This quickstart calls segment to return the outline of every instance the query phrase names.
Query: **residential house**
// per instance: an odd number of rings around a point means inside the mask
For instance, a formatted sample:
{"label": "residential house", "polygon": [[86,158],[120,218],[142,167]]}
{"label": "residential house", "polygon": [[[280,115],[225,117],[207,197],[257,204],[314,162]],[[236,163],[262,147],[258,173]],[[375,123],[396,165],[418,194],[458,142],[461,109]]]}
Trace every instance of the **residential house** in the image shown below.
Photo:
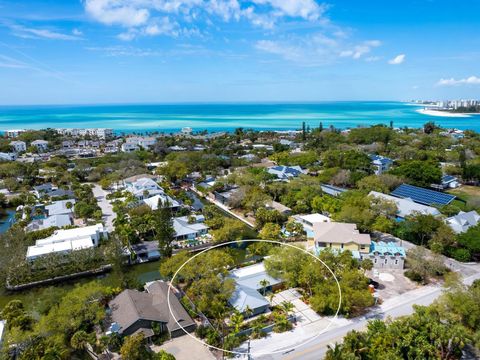
{"label": "residential house", "polygon": [[155,195],[164,194],[163,188],[154,180],[150,177],[141,177],[137,178],[133,178],[133,180],[125,179],[124,181],[124,185],[127,191],[133,194],[136,198],[140,200],[155,196]]}
{"label": "residential house", "polygon": [[21,134],[26,132],[28,130],[24,129],[14,129],[10,130],[6,130],[5,133],[6,137],[12,138],[16,138]]}
{"label": "residential house", "polygon": [[32,146],[36,147],[39,152],[43,152],[47,151],[48,147],[48,141],[42,140],[36,140],[31,143]]}
{"label": "residential house", "polygon": [[285,181],[298,176],[305,173],[303,169],[299,166],[274,166],[267,169],[267,173],[274,175],[280,180]]}
{"label": "residential house", "polygon": [[374,169],[374,171],[376,175],[380,175],[389,170],[392,164],[393,164],[393,160],[387,157],[382,156],[373,154],[369,155],[369,156],[371,160],[371,163]]}
{"label": "residential house", "polygon": [[46,196],[51,197],[49,198],[69,197],[73,197],[74,195],[73,191],[69,190],[61,189],[55,187],[50,183],[46,183],[41,185],[35,186],[33,188],[33,192],[37,198],[42,198]]}
{"label": "residential house", "polygon": [[54,253],[59,254],[61,253],[66,254],[78,250],[97,247],[101,239],[108,238],[108,230],[100,223],[95,225],[85,227],[70,229],[63,229],[57,230],[50,236],[44,239],[36,240],[35,245],[28,247],[26,256],[27,260],[34,260],[40,257]]}
{"label": "residential house", "polygon": [[312,240],[313,240],[314,236],[314,225],[327,222],[331,222],[330,218],[324,215],[316,213],[312,213],[314,214],[300,215],[294,215],[293,218],[294,220],[302,225],[305,232],[306,232],[307,238],[307,239]]}
{"label": "residential house", "polygon": [[27,225],[26,230],[29,231],[34,231],[46,229],[51,227],[55,227],[60,228],[72,225],[73,221],[72,216],[68,214],[62,214],[49,216],[47,218],[34,220],[29,224]]}
{"label": "residential house", "polygon": [[460,184],[457,177],[450,175],[443,175],[441,181],[441,185],[442,189],[455,188],[459,187],[460,185]]}
{"label": "residential house", "polygon": [[15,153],[8,153],[0,152],[0,161],[15,161],[17,157],[17,154]]}
{"label": "residential house", "polygon": [[370,191],[369,195],[386,201],[393,202],[397,207],[397,220],[401,220],[411,215],[419,214],[437,216],[441,214],[439,210],[433,207],[417,203],[408,198],[400,198],[385,194],[374,191]]}
{"label": "residential house", "polygon": [[271,210],[275,210],[284,215],[288,216],[291,214],[292,210],[292,209],[278,202],[272,200],[265,205],[267,209]]}
{"label": "residential house", "polygon": [[177,145],[173,145],[175,146],[170,146],[168,149],[171,151],[177,152],[179,151],[183,151],[188,150],[184,147],[179,146]]}
{"label": "residential house", "polygon": [[327,184],[321,184],[321,188],[324,193],[328,195],[336,197],[349,190],[344,188],[343,188]]}
{"label": "residential house", "polygon": [[23,141],[13,141],[9,143],[14,152],[17,153],[25,152],[26,150],[26,143]]}
{"label": "residential house", "polygon": [[188,216],[176,217],[173,220],[173,225],[175,232],[175,241],[189,240],[193,240],[203,235],[207,235],[209,227],[204,224],[205,219],[203,215],[192,215]]}
{"label": "residential house", "polygon": [[475,226],[480,222],[480,215],[474,210],[467,212],[460,211],[457,215],[450,217],[445,220],[446,224],[451,227],[452,230],[456,233],[462,233],[467,231],[470,227]]}
{"label": "residential house", "polygon": [[145,242],[140,242],[142,243],[132,245],[131,248],[132,252],[137,255],[136,261],[140,263],[158,260],[161,256],[159,249],[159,245],[158,241],[149,241]]}
{"label": "residential house", "polygon": [[126,142],[121,145],[121,151],[126,153],[133,152],[139,150],[141,150],[140,149],[138,145],[139,144],[133,143]]}
{"label": "residential house", "polygon": [[193,130],[192,129],[191,127],[185,127],[181,129],[180,135],[188,136],[192,135]]}
{"label": "residential house", "polygon": [[123,291],[108,303],[110,315],[112,322],[109,333],[117,333],[123,336],[128,336],[141,333],[148,339],[155,335],[154,330],[154,324],[158,324],[162,332],[168,332],[171,338],[182,336],[187,333],[195,330],[196,325],[194,321],[183,307],[179,300],[180,296],[178,290],[174,287],[162,281],[149,282],[145,286],[145,292],[127,289]]}
{"label": "residential house", "polygon": [[54,187],[53,184],[49,183],[43,183],[45,184],[38,185],[33,187],[33,192],[36,196],[37,198],[41,198],[41,197],[46,195],[49,192],[53,191]]}
{"label": "residential house", "polygon": [[326,248],[330,248],[336,250],[349,250],[353,252],[364,253],[368,253],[371,242],[370,234],[361,234],[357,228],[356,224],[335,222],[325,222],[323,223],[314,223],[313,227],[315,246],[316,250],[320,251]]}
{"label": "residential house", "polygon": [[164,204],[162,205],[167,206],[171,209],[174,210],[178,210],[179,207],[180,209],[181,204],[176,200],[165,193],[161,193],[154,196],[147,198],[144,199],[140,201],[141,204],[145,204],[151,208],[153,210],[157,210],[159,205],[160,204]]}
{"label": "residential house", "polygon": [[45,206],[45,210],[48,216],[59,215],[69,215],[73,214],[74,209],[75,201],[74,199],[66,199],[68,200],[63,200],[55,201],[50,204]]}
{"label": "residential house", "polygon": [[429,206],[434,205],[447,205],[451,203],[456,197],[456,196],[450,194],[432,190],[419,187],[408,184],[402,184],[390,193],[392,195],[399,198],[409,199],[417,203]]}
{"label": "residential house", "polygon": [[405,250],[403,247],[399,246],[392,242],[382,242],[384,241],[376,242],[372,241],[370,248],[370,252],[367,254],[360,254],[360,260],[366,259],[370,259],[373,263],[373,267],[379,269],[403,269],[406,256]]}
{"label": "residential house", "polygon": [[231,199],[235,197],[240,190],[237,186],[226,191],[220,192],[214,191],[214,199],[224,205],[229,206]]}
{"label": "residential house", "polygon": [[229,276],[235,280],[236,286],[234,292],[229,300],[230,305],[245,315],[245,311],[249,308],[252,312],[252,317],[263,313],[269,309],[270,304],[264,296],[268,292],[274,291],[282,287],[282,281],[274,278],[267,274],[263,263],[256,264],[231,271]]}

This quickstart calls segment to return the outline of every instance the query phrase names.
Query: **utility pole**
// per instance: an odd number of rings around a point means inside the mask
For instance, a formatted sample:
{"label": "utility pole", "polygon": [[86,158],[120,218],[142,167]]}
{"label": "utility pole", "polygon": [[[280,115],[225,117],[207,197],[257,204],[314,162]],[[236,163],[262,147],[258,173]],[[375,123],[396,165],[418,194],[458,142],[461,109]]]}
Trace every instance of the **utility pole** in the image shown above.
{"label": "utility pole", "polygon": [[248,340],[247,351],[247,360],[253,360],[253,359],[250,354],[251,347],[250,344],[250,339]]}

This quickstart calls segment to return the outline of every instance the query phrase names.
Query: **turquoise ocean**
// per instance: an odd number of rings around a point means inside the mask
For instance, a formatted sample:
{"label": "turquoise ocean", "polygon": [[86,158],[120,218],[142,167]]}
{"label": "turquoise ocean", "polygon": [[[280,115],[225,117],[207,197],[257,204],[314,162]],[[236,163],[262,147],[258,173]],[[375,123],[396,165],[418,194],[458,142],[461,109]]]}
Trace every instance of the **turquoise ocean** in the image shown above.
{"label": "turquoise ocean", "polygon": [[0,106],[0,131],[10,129],[79,128],[106,127],[112,128],[118,133],[162,132],[167,133],[175,132],[184,127],[191,127],[195,131],[231,131],[239,127],[261,130],[293,130],[301,128],[302,121],[311,127],[318,127],[321,121],[324,127],[332,125],[341,129],[378,124],[389,124],[392,120],[395,127],[405,127],[418,128],[428,121],[434,121],[441,126],[449,128],[468,129],[480,131],[480,115],[474,115],[467,117],[435,117],[416,112],[422,107],[400,102],[376,102],[357,101],[353,102],[285,103],[188,104],[79,105],[17,106]]}

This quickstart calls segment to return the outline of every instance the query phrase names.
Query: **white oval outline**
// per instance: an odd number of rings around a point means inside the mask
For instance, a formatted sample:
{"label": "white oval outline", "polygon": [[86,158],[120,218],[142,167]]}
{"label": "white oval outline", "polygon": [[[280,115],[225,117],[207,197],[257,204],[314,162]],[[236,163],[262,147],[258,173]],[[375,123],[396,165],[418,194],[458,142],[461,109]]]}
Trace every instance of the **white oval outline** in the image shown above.
{"label": "white oval outline", "polygon": [[[338,280],[333,271],[317,256],[305,249],[283,242],[271,240],[255,239],[249,239],[245,240],[238,240],[226,242],[214,245],[196,254],[183,263],[177,270],[172,277],[169,283],[167,294],[167,303],[170,314],[176,323],[182,330],[186,334],[201,344],[216,350],[232,354],[241,355],[258,356],[276,354],[294,350],[299,347],[303,346],[314,340],[329,329],[335,319],[337,319],[341,308],[342,296],[341,288]],[[172,311],[170,301],[170,297],[173,281],[183,267],[196,257],[213,249],[231,244],[243,243],[244,242],[263,242],[289,246],[290,247],[302,251],[321,263],[329,270],[335,280],[336,281],[339,293],[339,300],[338,307],[334,316],[329,322],[326,328],[322,330],[315,336],[295,346],[271,352],[261,352],[253,353],[233,351],[227,350],[208,344],[202,340],[197,338],[187,331],[184,328],[178,321]]]}

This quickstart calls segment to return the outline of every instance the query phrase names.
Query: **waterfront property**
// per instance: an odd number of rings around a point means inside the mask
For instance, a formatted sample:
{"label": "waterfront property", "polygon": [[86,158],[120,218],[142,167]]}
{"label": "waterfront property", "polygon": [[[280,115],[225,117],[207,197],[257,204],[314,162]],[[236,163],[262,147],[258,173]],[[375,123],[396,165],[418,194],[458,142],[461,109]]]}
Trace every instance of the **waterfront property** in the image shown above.
{"label": "waterfront property", "polygon": [[282,281],[269,276],[266,271],[263,263],[256,264],[235,270],[230,272],[230,277],[235,280],[236,286],[234,292],[229,300],[230,305],[240,312],[245,315],[247,309],[251,309],[251,317],[263,313],[269,309],[270,304],[265,298],[266,293],[277,290],[282,287]]}
{"label": "waterfront property", "polygon": [[49,216],[47,218],[34,220],[29,224],[27,225],[26,230],[29,231],[34,231],[46,229],[51,227],[55,227],[60,228],[72,225],[73,223],[73,219],[72,215],[68,214],[62,214]]}
{"label": "waterfront property", "polygon": [[73,214],[74,209],[75,201],[74,199],[66,199],[68,200],[63,200],[55,201],[50,204],[45,206],[45,210],[48,216],[58,215]]}
{"label": "waterfront property", "polygon": [[470,227],[475,226],[480,222],[480,215],[474,210],[467,212],[460,211],[457,215],[450,217],[445,220],[446,224],[456,233],[462,233],[467,231]]}
{"label": "waterfront property", "polygon": [[159,245],[158,241],[145,241],[138,244],[131,245],[131,250],[136,256],[136,263],[140,263],[158,260],[161,256],[159,249]]}
{"label": "waterfront property", "polygon": [[408,198],[400,198],[393,196],[374,191],[370,191],[369,195],[386,201],[393,202],[397,207],[397,219],[401,220],[411,215],[419,214],[437,216],[441,214],[439,210],[433,207],[417,203]]}
{"label": "waterfront property", "polygon": [[207,234],[209,227],[204,224],[205,219],[203,215],[192,215],[188,216],[177,217],[173,219],[173,225],[175,232],[175,241],[190,240],[194,240],[202,236]]}
{"label": "waterfront property", "polygon": [[44,239],[36,240],[35,245],[28,247],[26,256],[27,260],[34,260],[45,255],[57,253],[69,253],[77,250],[93,248],[99,245],[100,240],[108,238],[108,231],[101,223],[94,225],[85,227],[70,229],[63,229],[57,230],[50,236]]}
{"label": "waterfront property", "polygon": [[33,188],[33,192],[36,196],[39,199],[47,196],[51,198],[57,197],[63,197],[67,196],[69,197],[73,197],[74,195],[73,191],[64,189],[58,188],[54,186],[50,183],[46,183],[41,185],[35,186]]}
{"label": "waterfront property", "polygon": [[[153,330],[158,327],[161,333],[168,332],[171,338],[184,335],[185,331],[192,332],[196,326],[194,321],[183,307],[179,300],[180,296],[179,292],[172,286],[169,292],[169,284],[162,281],[149,282],[145,286],[145,292],[128,289],[123,291],[108,303],[109,310],[112,323],[107,334],[117,333],[123,336],[127,336],[141,333],[148,339],[155,335],[160,335]],[[169,308],[167,299],[169,299],[170,304]]]}

